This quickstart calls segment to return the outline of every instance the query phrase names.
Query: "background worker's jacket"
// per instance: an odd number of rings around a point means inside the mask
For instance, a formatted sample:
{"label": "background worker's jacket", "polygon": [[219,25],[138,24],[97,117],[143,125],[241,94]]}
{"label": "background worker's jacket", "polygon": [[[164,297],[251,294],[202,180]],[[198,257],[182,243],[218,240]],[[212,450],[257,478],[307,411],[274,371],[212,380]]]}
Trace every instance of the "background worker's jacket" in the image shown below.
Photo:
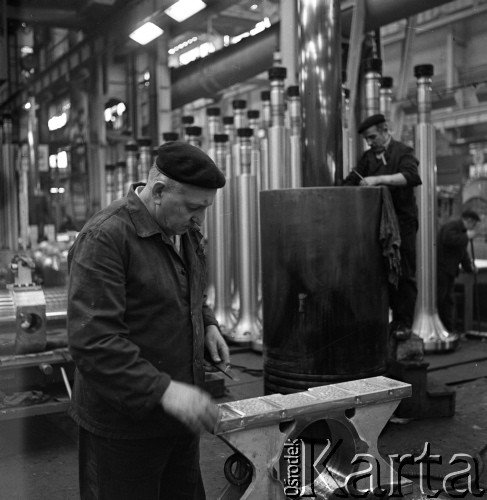
{"label": "background worker's jacket", "polygon": [[[418,161],[414,154],[414,150],[408,146],[392,139],[384,153],[386,164],[370,149],[364,152],[359,161],[355,170],[363,177],[385,175],[391,175],[399,173],[403,174],[407,182],[406,186],[387,186],[390,190],[394,207],[398,220],[399,225],[401,229],[412,224],[417,226],[418,220],[418,211],[414,191],[414,187],[423,184],[418,173]],[[343,185],[358,185],[361,179],[356,173],[352,172],[343,180]]]}
{"label": "background worker's jacket", "polygon": [[126,197],[116,201],[93,217],[81,231],[69,253],[68,339],[70,352],[77,367],[70,415],[82,426],[97,435],[116,438],[161,436],[188,431],[181,423],[163,412],[160,400],[171,379],[201,386],[204,381],[203,355],[205,326],[217,323],[212,311],[205,305],[206,270],[202,234],[193,230],[181,236],[182,259],[168,237],[155,222],[134,190],[134,184]]}
{"label": "background worker's jacket", "polygon": [[462,220],[453,220],[444,224],[440,229],[438,233],[437,244],[437,267],[439,276],[444,273],[451,277],[458,276],[460,265],[467,272],[473,272],[473,265],[468,253],[468,241],[467,230]]}

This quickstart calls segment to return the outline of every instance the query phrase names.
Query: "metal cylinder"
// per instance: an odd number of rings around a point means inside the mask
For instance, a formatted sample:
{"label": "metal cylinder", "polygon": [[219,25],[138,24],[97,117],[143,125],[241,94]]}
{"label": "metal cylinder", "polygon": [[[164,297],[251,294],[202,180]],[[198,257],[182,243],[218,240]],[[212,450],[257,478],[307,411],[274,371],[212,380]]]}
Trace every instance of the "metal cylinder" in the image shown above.
{"label": "metal cylinder", "polygon": [[378,237],[382,210],[381,188],[322,187],[266,191],[261,194],[262,286],[264,313],[264,380],[266,392],[289,393],[328,383],[367,377],[384,373],[386,366],[388,323],[388,299],[387,274]]}
{"label": "metal cylinder", "polygon": [[393,82],[393,77],[383,76],[380,81],[380,111],[385,117],[387,122],[390,123],[391,118],[392,106],[393,94],[392,96]]}
{"label": "metal cylinder", "polygon": [[[214,222],[213,226],[215,235],[213,252],[216,264],[215,271],[215,298],[213,308],[216,318],[224,335],[228,335],[235,324],[236,318],[232,308],[232,295],[231,291],[232,283],[232,242],[234,238],[229,183],[222,189],[218,190],[214,202]],[[215,161],[217,165],[227,177],[228,152],[227,148],[228,134],[215,134],[214,138],[215,148]]]}
{"label": "metal cylinder", "polygon": [[262,136],[260,142],[260,156],[261,160],[260,183],[260,190],[265,190],[269,189],[270,180],[269,173],[269,128],[272,123],[270,97],[270,90],[261,91],[262,121]]}
{"label": "metal cylinder", "polygon": [[115,192],[115,170],[116,166],[113,164],[105,164],[106,182],[106,206],[116,199]]}
{"label": "metal cylinder", "polygon": [[179,139],[179,134],[176,132],[168,131],[170,132],[164,132],[162,135],[163,142],[176,141]]}
{"label": "metal cylinder", "polygon": [[431,121],[431,84],[434,66],[427,64],[415,66],[414,70],[417,82],[418,120],[416,131],[416,143],[419,154],[420,174],[422,181],[422,185],[418,192],[419,226],[417,243],[418,255],[417,271],[418,295],[412,330],[423,339],[425,352],[447,351],[456,348],[458,344],[458,335],[449,333],[442,324],[437,312],[436,297],[437,276],[436,247],[437,202],[436,195],[436,160],[435,129]]}
{"label": "metal cylinder", "polygon": [[343,174],[344,178],[347,177],[353,167],[352,162],[354,146],[353,145],[353,141],[350,132],[350,93],[349,89],[342,85],[342,137],[343,155],[342,153],[343,161]]}
{"label": "metal cylinder", "polygon": [[207,123],[207,153],[210,157],[214,158],[215,152],[215,147],[214,138],[215,134],[219,134],[221,127],[221,121],[220,116],[221,112],[220,108],[214,107],[210,107],[206,109]]}
{"label": "metal cylinder", "polygon": [[286,68],[277,66],[270,68],[268,73],[271,87],[270,94],[271,115],[272,125],[268,128],[269,142],[269,189],[276,189],[289,187],[289,173],[288,169],[289,159],[287,152],[288,144],[288,137],[285,125],[285,88]]}
{"label": "metal cylinder", "polygon": [[191,127],[186,127],[186,132],[185,130],[187,141],[188,143],[199,148],[201,148],[202,127],[198,126],[189,126]]}
{"label": "metal cylinder", "polygon": [[29,164],[30,166],[29,157],[29,147],[27,143],[23,143],[20,150],[19,188],[18,186],[19,198],[19,224],[21,248],[25,251],[28,247],[30,242],[29,233]]}
{"label": "metal cylinder", "polygon": [[138,161],[137,157],[138,147],[136,141],[129,141],[124,147],[125,151],[126,171],[126,176],[125,180],[126,184],[130,184],[135,183],[138,179]]}
{"label": "metal cylinder", "polygon": [[123,160],[118,160],[115,166],[114,179],[114,193],[115,199],[119,199],[123,197],[126,193],[125,192],[125,186],[126,166],[126,162]]}
{"label": "metal cylinder", "polygon": [[150,138],[146,137],[142,137],[137,140],[137,142],[139,149],[138,175],[138,180],[143,181],[147,181],[149,171],[152,165],[152,153],[151,148],[152,142]]}
{"label": "metal cylinder", "polygon": [[257,187],[256,176],[251,173],[251,142],[252,128],[239,128],[237,132],[240,157],[241,174],[236,177],[237,197],[237,206],[238,224],[237,228],[238,262],[239,313],[238,320],[229,337],[231,341],[241,343],[251,343],[261,337],[262,330],[258,320],[257,309],[257,250],[255,229],[257,225]]}
{"label": "metal cylinder", "polygon": [[380,112],[380,84],[382,76],[382,60],[377,58],[371,58],[365,60],[365,116],[370,116]]}
{"label": "metal cylinder", "polygon": [[243,128],[247,126],[247,119],[246,115],[247,107],[247,101],[242,99],[236,99],[232,101],[232,105],[235,129]]}
{"label": "metal cylinder", "polygon": [[299,86],[291,86],[287,89],[289,124],[290,150],[290,188],[298,188],[302,186],[302,177],[301,166],[302,162],[301,153],[302,155],[301,140],[302,123],[301,114],[301,104],[299,90]]}
{"label": "metal cylinder", "polygon": [[340,0],[300,0],[298,4],[300,60],[299,81],[302,107],[303,127],[303,186],[328,186],[338,184],[342,177],[342,165],[341,90],[341,55]]}
{"label": "metal cylinder", "polygon": [[190,115],[185,115],[181,117],[181,132],[180,136],[185,139],[182,140],[188,141],[187,140],[186,128],[192,126],[194,123],[194,116]]}

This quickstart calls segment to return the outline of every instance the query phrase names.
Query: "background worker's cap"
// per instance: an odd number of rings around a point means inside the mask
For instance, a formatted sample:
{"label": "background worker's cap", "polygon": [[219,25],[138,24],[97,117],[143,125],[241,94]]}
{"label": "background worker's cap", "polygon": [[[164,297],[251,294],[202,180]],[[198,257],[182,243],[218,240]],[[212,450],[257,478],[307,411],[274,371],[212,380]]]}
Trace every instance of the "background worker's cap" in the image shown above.
{"label": "background worker's cap", "polygon": [[211,158],[199,148],[182,141],[169,141],[159,147],[155,164],[157,169],[169,178],[179,182],[194,185],[200,187],[212,189],[222,188],[225,184],[226,180],[224,175]]}
{"label": "background worker's cap", "polygon": [[370,116],[363,121],[363,122],[359,125],[358,130],[359,135],[369,128],[375,125],[377,125],[385,122],[386,120],[384,115],[382,114],[376,114],[371,116]]}
{"label": "background worker's cap", "polygon": [[467,209],[462,212],[462,218],[466,218],[465,219],[469,218],[478,222],[480,221],[480,217],[478,213],[473,210]]}

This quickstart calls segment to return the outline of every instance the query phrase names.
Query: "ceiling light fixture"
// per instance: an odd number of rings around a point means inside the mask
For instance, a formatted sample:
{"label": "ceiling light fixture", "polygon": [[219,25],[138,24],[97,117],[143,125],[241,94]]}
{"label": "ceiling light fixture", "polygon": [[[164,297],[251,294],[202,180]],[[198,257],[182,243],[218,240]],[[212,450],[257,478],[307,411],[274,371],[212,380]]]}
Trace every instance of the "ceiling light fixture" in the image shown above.
{"label": "ceiling light fixture", "polygon": [[129,36],[131,39],[142,45],[145,45],[161,35],[164,31],[152,22],[147,22],[140,27],[132,32]]}
{"label": "ceiling light fixture", "polygon": [[192,16],[206,7],[206,3],[201,0],[179,0],[164,11],[167,15],[178,22],[182,22]]}

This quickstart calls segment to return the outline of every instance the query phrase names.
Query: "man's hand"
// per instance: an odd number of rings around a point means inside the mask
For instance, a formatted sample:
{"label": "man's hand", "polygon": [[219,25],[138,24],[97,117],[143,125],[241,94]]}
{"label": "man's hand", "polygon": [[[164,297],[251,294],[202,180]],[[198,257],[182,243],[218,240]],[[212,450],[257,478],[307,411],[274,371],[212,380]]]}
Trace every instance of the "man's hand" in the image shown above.
{"label": "man's hand", "polygon": [[230,356],[228,347],[224,339],[216,325],[208,325],[205,330],[205,346],[208,353],[211,359],[214,363],[218,363],[222,362],[227,366],[230,362]]}
{"label": "man's hand", "polygon": [[201,432],[205,429],[211,432],[214,428],[217,422],[219,414],[218,406],[214,404],[208,395],[196,387],[181,382],[171,381],[169,385],[161,399],[161,404],[165,412],[174,417],[186,425],[192,431],[197,434]]}
{"label": "man's hand", "polygon": [[369,177],[365,177],[360,181],[359,185],[362,186],[375,186],[381,184],[381,176],[367,176]]}

